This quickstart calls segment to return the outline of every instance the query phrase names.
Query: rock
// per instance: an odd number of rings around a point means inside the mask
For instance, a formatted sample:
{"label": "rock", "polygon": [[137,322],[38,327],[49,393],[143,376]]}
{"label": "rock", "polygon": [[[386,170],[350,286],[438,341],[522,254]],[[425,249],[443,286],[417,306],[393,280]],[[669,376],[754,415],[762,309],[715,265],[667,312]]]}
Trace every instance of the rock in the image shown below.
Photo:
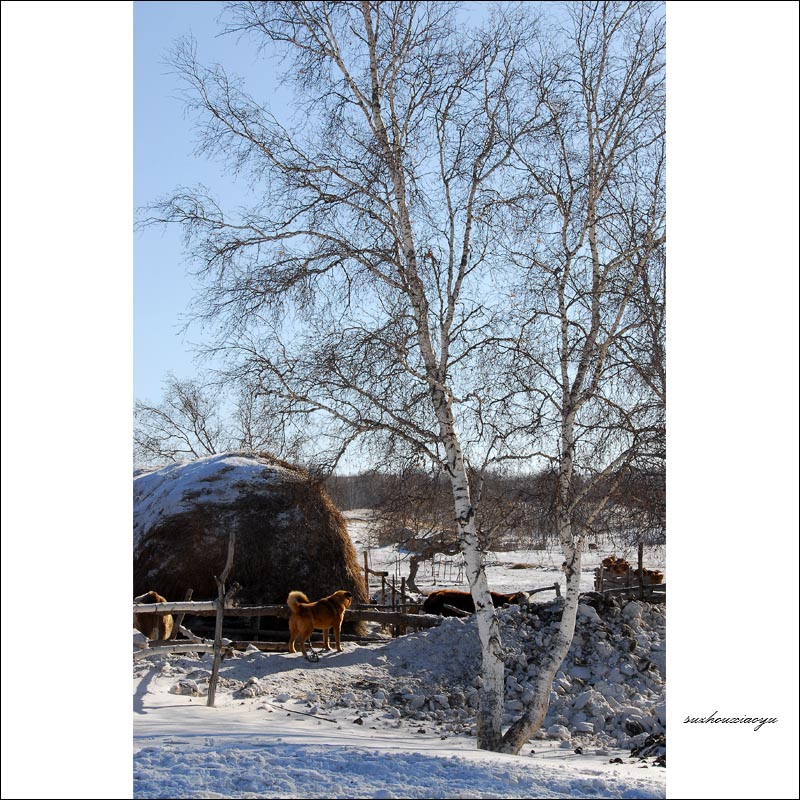
{"label": "rock", "polygon": [[622,616],[629,621],[642,619],[643,605],[639,602],[635,600],[632,600],[625,605],[622,610]]}
{"label": "rock", "polygon": [[597,612],[593,607],[580,602],[578,606],[577,616],[592,622],[600,623],[602,621]]}
{"label": "rock", "polygon": [[290,699],[291,695],[287,692],[280,692],[274,696],[275,702],[281,703],[285,703]]}
{"label": "rock", "polygon": [[451,692],[449,699],[450,706],[456,708],[460,708],[464,706],[465,702],[465,697],[463,693],[459,692]]}
{"label": "rock", "polygon": [[638,718],[631,717],[625,721],[624,726],[625,731],[629,736],[634,737],[645,732],[645,728],[642,724],[641,718],[637,719]]}
{"label": "rock", "polygon": [[172,686],[169,690],[170,693],[181,695],[199,696],[201,693],[199,686],[194,680],[188,679],[182,679]]}
{"label": "rock", "polygon": [[574,678],[586,681],[590,680],[591,676],[591,672],[590,669],[584,666],[577,666],[572,668],[571,672],[571,676]]}
{"label": "rock", "polygon": [[549,738],[565,740],[570,739],[570,732],[564,725],[552,725],[547,728],[546,733]]}
{"label": "rock", "polygon": [[590,722],[586,721],[582,721],[575,724],[575,731],[583,733],[594,733],[594,725]]}
{"label": "rock", "polygon": [[521,698],[524,705],[531,703],[534,697],[534,693],[533,689],[529,687],[525,687]]}

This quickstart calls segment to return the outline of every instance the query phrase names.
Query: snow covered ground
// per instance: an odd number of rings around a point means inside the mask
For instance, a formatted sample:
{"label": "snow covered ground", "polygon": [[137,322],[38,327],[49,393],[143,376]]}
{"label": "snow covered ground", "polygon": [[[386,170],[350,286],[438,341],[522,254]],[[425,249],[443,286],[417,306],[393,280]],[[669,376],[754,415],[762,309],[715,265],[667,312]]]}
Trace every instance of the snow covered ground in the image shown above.
{"label": "snow covered ground", "polygon": [[[363,718],[348,710],[320,712],[319,719],[290,711],[309,712],[313,705],[291,698],[278,703],[283,694],[247,701],[218,692],[216,708],[206,708],[204,698],[168,694],[176,676],[163,675],[160,667],[152,664],[137,687],[134,732],[134,797],[255,798],[403,798],[664,797],[664,769],[643,767],[622,753],[623,764],[608,764],[612,755],[580,755],[552,744],[536,743],[535,755],[508,756],[475,750],[473,738],[459,737],[444,739],[421,732],[422,727],[398,722],[379,730],[370,715]],[[306,671],[297,657],[274,653],[267,658],[286,669]],[[318,666],[315,679],[306,678],[310,687],[325,682],[323,675],[336,671],[337,656],[331,656],[327,666]],[[240,660],[254,671],[265,657],[253,654]]]}
{"label": "snow covered ground", "polygon": [[[631,758],[630,747],[645,744],[664,730],[664,610],[636,604],[627,609],[614,608],[602,619],[587,605],[579,617],[577,642],[556,682],[545,730],[518,757],[476,751],[474,733],[475,678],[478,667],[478,644],[473,621],[449,619],[437,628],[365,646],[345,642],[343,653],[330,652],[314,665],[298,654],[249,651],[223,661],[214,709],[206,707],[204,698],[211,667],[211,657],[178,656],[146,658],[134,664],[134,797],[322,798],[665,797],[666,769],[653,763],[661,748],[652,748],[648,757]],[[526,609],[512,606],[500,614],[507,653],[506,724],[515,717],[535,669],[535,654],[553,631],[555,616],[544,604]],[[555,552],[499,553],[489,572],[492,588],[503,590],[553,583],[559,573]],[[350,514],[350,532],[359,550],[369,543],[368,514]],[[371,549],[372,567],[394,569],[397,554],[390,548]],[[519,562],[539,565],[522,570],[510,568]],[[623,641],[625,655],[614,643]]]}
{"label": "snow covered ground", "polygon": [[[653,759],[632,759],[628,750],[599,745],[593,734],[559,734],[536,740],[517,757],[476,751],[473,736],[452,732],[451,718],[468,713],[458,692],[425,682],[424,671],[427,639],[458,641],[458,632],[469,624],[449,619],[446,627],[366,647],[345,643],[343,652],[324,655],[318,664],[311,664],[297,654],[245,652],[223,662],[215,709],[206,707],[204,693],[211,665],[210,657],[160,657],[138,661],[134,671],[134,797],[430,798],[535,797],[664,797],[665,769],[653,765]],[[434,674],[443,679],[447,656],[452,655],[453,686],[458,687],[464,648],[442,654],[433,664]]]}

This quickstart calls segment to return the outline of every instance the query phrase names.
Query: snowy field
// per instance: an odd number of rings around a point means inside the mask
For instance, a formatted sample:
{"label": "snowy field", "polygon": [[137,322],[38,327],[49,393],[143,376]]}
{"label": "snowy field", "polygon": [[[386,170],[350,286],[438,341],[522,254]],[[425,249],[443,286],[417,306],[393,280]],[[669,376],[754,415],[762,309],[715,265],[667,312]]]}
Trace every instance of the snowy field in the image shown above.
{"label": "snowy field", "polygon": [[[563,573],[560,567],[564,559],[559,547],[551,542],[547,549],[526,549],[489,553],[486,565],[487,578],[491,591],[513,592],[549,586],[558,581],[564,589]],[[361,561],[364,549],[368,550],[370,568],[389,572],[388,581],[395,577],[399,586],[400,577],[408,574],[407,553],[394,547],[377,547],[371,529],[370,519],[372,512],[366,509],[345,512],[349,532]],[[416,581],[422,592],[427,593],[437,588],[457,588],[468,590],[466,578],[458,569],[460,556],[445,556],[437,559],[435,576],[428,561],[421,565]],[[594,587],[594,571],[605,557],[611,555],[627,559],[635,568],[638,557],[636,547],[603,543],[598,549],[584,552],[582,562],[581,591],[592,591]],[[666,574],[666,548],[662,546],[645,546],[642,565],[646,568],[660,570]],[[554,597],[554,592],[544,592],[536,598],[544,600]]]}
{"label": "snowy field", "polygon": [[[478,652],[474,623],[450,618],[437,628],[364,646],[344,642],[344,653],[326,653],[316,665],[297,654],[246,651],[223,661],[214,709],[204,704],[212,657],[179,656],[146,658],[134,664],[133,796],[137,798],[398,798],[665,797],[666,770],[649,757],[631,758],[630,746],[644,744],[650,734],[664,729],[664,612],[616,612],[615,621],[602,622],[590,607],[584,607],[578,623],[579,637],[588,649],[591,631],[609,630],[602,650],[581,652],[585,663],[604,677],[607,700],[588,686],[573,659],[558,676],[546,729],[516,757],[475,750],[473,720]],[[506,722],[511,720],[527,688],[527,659],[553,627],[554,619],[530,616],[514,606],[501,614],[504,640],[508,645]],[[491,588],[502,591],[550,584],[559,578],[561,561],[557,552],[524,551],[495,554],[488,572]],[[617,670],[625,660],[611,645],[622,622],[635,626],[640,645],[652,658],[644,678],[633,680]],[[350,512],[349,530],[359,553],[370,544],[368,513]],[[392,548],[370,548],[371,567],[394,572],[398,557]],[[606,552],[600,552],[587,565],[586,588],[591,588],[593,567]],[[424,592],[435,585],[433,575],[422,575],[419,583]],[[448,576],[437,585],[458,586],[450,564]],[[641,725],[637,730],[623,728],[632,715]],[[645,554],[647,567],[664,567]],[[537,595],[544,603],[555,595],[547,592]],[[526,569],[510,569],[520,563],[534,564]]]}

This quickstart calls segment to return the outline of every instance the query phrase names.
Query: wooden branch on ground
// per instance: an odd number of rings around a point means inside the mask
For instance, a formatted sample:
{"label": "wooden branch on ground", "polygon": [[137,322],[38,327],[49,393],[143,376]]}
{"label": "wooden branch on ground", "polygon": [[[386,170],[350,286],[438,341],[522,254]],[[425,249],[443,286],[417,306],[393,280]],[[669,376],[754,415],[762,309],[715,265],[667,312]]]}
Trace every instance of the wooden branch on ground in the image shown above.
{"label": "wooden branch on ground", "polygon": [[[639,587],[635,585],[630,586],[618,587],[604,590],[601,594],[606,595],[619,593],[634,592],[638,593]],[[661,584],[656,584],[644,585],[643,589],[647,594],[660,593],[666,594],[666,583]]]}
{"label": "wooden branch on ground", "polygon": [[186,628],[181,624],[179,627],[179,632],[185,637],[190,640],[194,642],[205,642],[202,638],[197,636],[190,630]]}
{"label": "wooden branch on ground", "polygon": [[214,652],[214,645],[209,643],[186,643],[176,644],[166,641],[165,646],[149,647],[135,652],[133,656],[134,661],[150,656],[180,653]]}
{"label": "wooden branch on ground", "polygon": [[530,595],[545,591],[550,591],[554,590],[559,597],[561,596],[560,589],[560,584],[558,582],[554,583],[554,584],[525,591],[526,594]]}
{"label": "wooden branch on ground", "polygon": [[447,610],[456,616],[461,617],[467,617],[471,616],[473,612],[464,611],[463,609],[460,609],[448,604],[443,604],[442,608]]}

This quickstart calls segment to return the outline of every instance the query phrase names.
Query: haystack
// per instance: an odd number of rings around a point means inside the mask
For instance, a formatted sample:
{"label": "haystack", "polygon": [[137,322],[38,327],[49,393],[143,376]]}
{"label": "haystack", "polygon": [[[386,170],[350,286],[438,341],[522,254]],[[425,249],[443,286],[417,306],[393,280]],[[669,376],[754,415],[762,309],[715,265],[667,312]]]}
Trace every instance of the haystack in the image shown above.
{"label": "haystack", "polygon": [[225,565],[229,532],[236,528],[236,549],[228,586],[235,581],[243,586],[237,596],[240,605],[261,605],[285,603],[288,592],[297,588],[314,600],[343,588],[353,592],[355,603],[368,601],[363,573],[343,518],[320,483],[305,470],[265,454],[240,452],[222,454],[136,473],[134,477],[134,589],[136,595],[154,589],[171,600],[180,600],[191,587],[194,600],[215,599],[218,590],[213,576],[220,575]]}

